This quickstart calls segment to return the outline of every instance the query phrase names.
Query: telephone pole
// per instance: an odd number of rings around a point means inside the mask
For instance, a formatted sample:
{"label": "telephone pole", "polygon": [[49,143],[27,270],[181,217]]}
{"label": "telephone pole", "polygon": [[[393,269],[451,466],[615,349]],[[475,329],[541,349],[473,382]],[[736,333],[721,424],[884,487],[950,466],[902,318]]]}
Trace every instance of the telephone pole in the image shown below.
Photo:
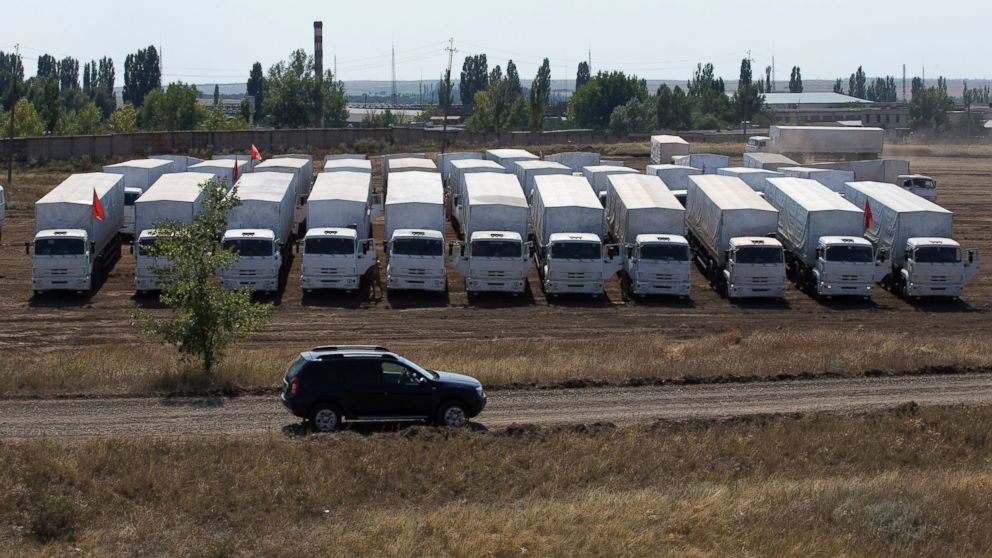
{"label": "telephone pole", "polygon": [[451,73],[453,61],[453,54],[458,51],[453,47],[453,37],[449,39],[449,44],[445,49],[448,53],[449,57],[448,62],[445,79],[443,86],[445,89],[445,96],[443,120],[441,153],[445,154],[446,142],[447,139],[446,134],[451,98],[453,88],[451,84]]}

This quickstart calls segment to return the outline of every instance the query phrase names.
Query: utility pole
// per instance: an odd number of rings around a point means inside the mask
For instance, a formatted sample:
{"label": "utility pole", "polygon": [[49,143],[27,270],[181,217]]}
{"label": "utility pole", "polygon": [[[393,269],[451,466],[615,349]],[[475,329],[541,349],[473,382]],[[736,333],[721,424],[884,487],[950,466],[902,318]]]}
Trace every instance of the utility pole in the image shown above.
{"label": "utility pole", "polygon": [[[7,181],[9,186],[12,181],[12,171],[14,155],[13,153],[14,149],[13,141],[14,135],[14,120],[16,96],[16,90],[17,86],[13,67],[11,67],[10,76],[10,111],[9,134],[7,149],[8,149],[8,164]],[[15,45],[15,59],[19,61],[19,43]]]}
{"label": "utility pole", "polygon": [[445,96],[443,120],[441,153],[445,154],[446,143],[447,139],[446,134],[449,112],[451,101],[451,96],[453,88],[451,85],[451,73],[453,61],[453,54],[458,51],[453,47],[453,37],[449,39],[449,45],[444,49],[448,51],[449,58],[446,73],[445,83],[442,85],[445,89]]}

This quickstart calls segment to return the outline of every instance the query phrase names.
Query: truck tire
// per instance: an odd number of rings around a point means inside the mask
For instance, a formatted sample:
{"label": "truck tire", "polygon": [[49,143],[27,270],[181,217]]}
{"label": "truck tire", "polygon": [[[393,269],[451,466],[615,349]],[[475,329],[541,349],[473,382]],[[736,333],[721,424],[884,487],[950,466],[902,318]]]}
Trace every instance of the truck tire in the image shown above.
{"label": "truck tire", "polygon": [[333,404],[326,403],[318,405],[312,409],[309,417],[311,428],[316,432],[332,432],[338,429],[341,423],[341,411]]}

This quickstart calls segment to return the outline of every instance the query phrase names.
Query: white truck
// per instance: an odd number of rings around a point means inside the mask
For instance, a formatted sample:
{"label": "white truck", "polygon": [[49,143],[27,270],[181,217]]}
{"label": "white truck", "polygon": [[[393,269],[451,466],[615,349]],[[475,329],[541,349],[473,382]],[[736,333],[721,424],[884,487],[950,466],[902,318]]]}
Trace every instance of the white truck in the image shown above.
{"label": "white truck", "polygon": [[645,173],[650,176],[656,176],[672,191],[683,206],[685,206],[686,200],[686,194],[688,187],[688,177],[703,174],[700,169],[682,165],[662,164],[657,165],[647,165]]}
{"label": "white truck", "polygon": [[793,154],[803,158],[814,158],[826,156],[832,156],[844,158],[858,158],[875,159],[882,153],[884,141],[884,130],[876,127],[791,126],[773,126],[769,130],[770,140],[768,144],[768,152],[788,155]]}
{"label": "white truck", "polygon": [[514,173],[526,197],[529,198],[532,194],[534,186],[534,179],[536,176],[553,174],[564,175],[571,175],[573,171],[571,168],[561,163],[551,161],[531,160],[518,161],[514,165],[515,168]]}
{"label": "white truck", "polygon": [[294,226],[299,234],[306,230],[305,226],[306,216],[306,205],[313,183],[313,164],[311,159],[299,157],[279,157],[266,160],[255,165],[253,172],[258,173],[270,172],[291,174],[294,178],[293,182],[294,194]]}
{"label": "white truck", "polygon": [[509,292],[517,295],[525,291],[531,262],[531,243],[527,242],[528,235],[529,207],[516,177],[509,174],[485,173],[474,173],[466,176],[465,210],[461,222],[464,228],[464,242],[456,241],[449,243],[449,262],[465,279],[465,289],[470,294],[480,292]]}
{"label": "white truck", "polygon": [[685,140],[679,136],[667,135],[656,135],[650,137],[651,159],[652,164],[671,164],[673,157],[679,156],[688,155],[690,150],[690,144]]}
{"label": "white truck", "polygon": [[552,154],[544,156],[544,161],[559,163],[568,167],[574,172],[581,172],[582,168],[588,166],[597,166],[601,164],[601,157],[599,153],[593,152],[563,152],[561,153]]}
{"label": "white truck", "polygon": [[372,173],[371,161],[363,158],[339,158],[325,161],[322,172],[326,173],[337,172],[357,172]]}
{"label": "white truck", "polygon": [[390,290],[419,290],[443,292],[447,286],[444,251],[444,194],[439,172],[408,171],[395,174],[388,190],[385,203],[385,224],[386,254],[388,259],[386,288]]}
{"label": "white truck", "polygon": [[403,172],[438,172],[437,166],[434,161],[426,158],[414,157],[403,157],[385,159],[384,166],[383,182],[387,192],[390,184],[390,175]]}
{"label": "white truck", "polygon": [[730,167],[730,160],[727,156],[715,154],[693,154],[673,157],[672,164],[676,165],[693,167],[701,170],[703,174],[717,174],[719,168]]}
{"label": "white truck", "polygon": [[499,164],[505,168],[508,173],[515,173],[515,164],[517,161],[534,160],[540,160],[538,156],[522,149],[491,149],[486,151],[485,158]]}
{"label": "white truck", "polygon": [[219,274],[223,288],[233,290],[247,286],[259,292],[277,292],[281,286],[281,272],[293,231],[294,215],[294,200],[293,175],[289,173],[275,172],[246,173],[236,184],[240,205],[232,209],[228,217],[228,227],[222,238],[223,249],[232,249],[239,257]]}
{"label": "white truck", "polygon": [[774,153],[750,152],[743,153],[743,166],[749,168],[754,168],[777,171],[782,167],[796,167],[801,166],[800,163],[783,155]]}
{"label": "white truck", "polygon": [[718,169],[717,174],[723,176],[730,176],[739,178],[751,187],[755,191],[761,193],[765,191],[768,179],[784,176],[779,172],[768,170],[743,167],[729,167]]}
{"label": "white truck", "polygon": [[952,238],[953,213],[893,184],[872,182],[850,182],[845,187],[845,197],[872,217],[865,219],[868,225],[864,235],[879,251],[886,250],[890,256],[891,266],[881,285],[905,298],[942,297],[959,298],[965,284],[975,277],[979,270],[979,254],[977,250],[969,250],[963,258],[960,244]]}
{"label": "white truck", "polygon": [[690,176],[687,200],[687,223],[690,245],[702,270],[714,287],[728,298],[780,298],[784,295],[786,278],[783,246],[774,236],[778,226],[778,212],[739,178],[714,175]]}
{"label": "white truck", "polygon": [[553,296],[563,293],[589,294],[596,298],[604,293],[604,282],[618,272],[622,264],[617,245],[605,246],[602,240],[604,229],[604,210],[587,179],[577,176],[545,175],[536,177],[534,194],[531,201],[532,214],[531,219],[538,269],[545,292]]}
{"label": "white truck", "polygon": [[[118,174],[102,173],[73,174],[38,201],[35,207],[35,235],[28,252],[33,244],[32,263],[32,288],[36,295],[49,291],[75,291],[81,293],[93,292],[120,258],[121,246],[119,231],[123,216],[124,190],[124,177]],[[103,220],[99,219],[94,207],[94,198],[98,199],[103,211]]]}
{"label": "white truck", "polygon": [[928,176],[915,174],[913,175],[902,175],[898,176],[895,183],[900,187],[931,202],[936,202],[937,194],[937,185],[935,180]]}
{"label": "white truck", "polygon": [[439,153],[436,161],[442,175],[443,184],[447,184],[451,174],[452,168],[452,162],[459,160],[481,160],[484,158],[482,152],[449,152],[445,153]]}
{"label": "white truck", "polygon": [[815,180],[833,191],[838,193],[843,192],[845,183],[855,181],[854,172],[846,170],[830,169],[803,167],[782,167],[778,170],[785,176],[798,178]]}
{"label": "white truck", "polygon": [[465,179],[468,175],[478,173],[490,173],[505,174],[505,169],[497,163],[487,160],[455,160],[450,162],[451,172],[445,185],[446,195],[446,201],[450,203],[450,217],[457,232],[463,232],[461,224],[465,207],[464,205],[466,198]]}
{"label": "white truck", "polygon": [[126,236],[132,237],[136,234],[135,225],[135,210],[134,203],[158,178],[165,174],[173,172],[173,161],[150,158],[128,161],[118,164],[103,166],[103,173],[121,174],[124,178],[125,198],[122,222],[120,232]]}
{"label": "white truck", "polygon": [[874,293],[874,284],[888,273],[885,254],[876,255],[873,245],[863,237],[864,212],[819,182],[809,179],[784,177],[769,179],[764,198],[779,211],[778,236],[786,251],[787,270],[798,288],[815,296],[829,299],[838,296],[871,299]]}
{"label": "white truck", "polygon": [[747,139],[745,146],[745,153],[766,153],[771,139],[769,136],[752,136]]}
{"label": "white truck", "polygon": [[162,155],[152,155],[148,158],[159,160],[166,160],[172,163],[171,173],[188,172],[188,167],[202,162],[204,161],[201,159],[184,155],[178,155],[164,154]]}
{"label": "white truck", "polygon": [[583,175],[593,188],[598,199],[603,203],[608,187],[608,178],[613,175],[626,173],[635,174],[640,174],[635,170],[627,167],[610,165],[597,165],[599,166],[584,167],[582,170]]}
{"label": "white truck", "polygon": [[149,248],[154,245],[158,237],[157,227],[166,220],[190,224],[202,209],[202,185],[208,181],[216,179],[216,175],[205,173],[180,172],[165,175],[155,182],[141,197],[135,205],[136,220],[135,263],[135,287],[138,294],[162,290],[161,276],[156,271],[167,267],[169,263],[168,258],[154,257],[149,253]]}
{"label": "white truck", "polygon": [[341,171],[319,174],[307,202],[307,219],[308,229],[302,242],[301,286],[306,293],[318,289],[337,289],[349,292],[360,287],[361,281],[371,267],[378,263],[371,223],[382,206],[374,204],[370,173]]}
{"label": "white truck", "polygon": [[689,295],[691,283],[691,257],[688,242],[685,236],[685,209],[657,177],[638,174],[610,175],[605,210],[608,232],[606,241],[620,243],[623,267],[620,272],[622,288],[639,297],[650,295],[669,295],[683,298]]}
{"label": "white truck", "polygon": [[235,181],[233,179],[235,164],[237,164],[239,178],[250,172],[250,167],[247,156],[237,161],[233,160],[213,159],[187,166],[187,172],[205,173],[214,174],[220,179],[225,180],[229,190],[233,186]]}

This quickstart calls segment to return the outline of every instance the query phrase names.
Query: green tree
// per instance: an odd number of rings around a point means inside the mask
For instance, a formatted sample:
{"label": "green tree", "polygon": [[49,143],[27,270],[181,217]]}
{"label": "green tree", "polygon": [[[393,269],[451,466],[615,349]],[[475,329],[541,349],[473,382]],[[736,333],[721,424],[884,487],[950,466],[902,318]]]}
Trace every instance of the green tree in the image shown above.
{"label": "green tree", "polygon": [[58,64],[58,76],[60,84],[60,88],[63,93],[72,90],[79,90],[79,61],[71,57],[64,57]]}
{"label": "green tree", "polygon": [[62,116],[63,109],[59,93],[59,83],[55,78],[51,77],[40,78],[39,87],[41,93],[40,102],[38,106],[38,111],[44,127],[45,132],[52,134],[57,133],[59,121]]}
{"label": "green tree", "polygon": [[867,80],[863,67],[859,66],[856,72],[850,75],[848,86],[848,95],[860,99],[865,99],[867,95],[867,90],[866,86]]}
{"label": "green tree", "polygon": [[59,76],[57,59],[53,56],[48,54],[42,54],[37,60],[37,67],[36,76],[43,78],[58,78]]}
{"label": "green tree", "polygon": [[0,96],[2,96],[2,100],[0,100],[0,106],[7,111],[11,110],[14,99],[22,96],[24,88],[24,77],[23,60],[17,53],[5,53],[0,50]]}
{"label": "green tree", "polygon": [[295,128],[307,126],[310,121],[310,114],[314,101],[314,92],[313,62],[303,50],[295,50],[287,61],[281,61],[269,68],[264,90],[263,111],[275,127]]}
{"label": "green tree", "polygon": [[239,104],[239,110],[241,117],[244,122],[249,123],[252,121],[252,115],[254,111],[254,106],[252,102],[247,98],[243,98]]}
{"label": "green tree", "polygon": [[801,74],[801,70],[799,66],[793,66],[792,71],[790,76],[789,89],[789,93],[802,93],[804,89],[803,82]]}
{"label": "green tree", "polygon": [[685,130],[690,128],[692,124],[692,101],[688,97],[680,86],[675,86],[672,93],[671,110],[669,120],[670,127],[676,130]]}
{"label": "green tree", "polygon": [[213,94],[213,105],[216,106],[220,105],[220,99],[219,84],[215,84],[215,88]]}
{"label": "green tree", "polygon": [[247,84],[247,94],[254,97],[254,112],[256,119],[261,119],[263,115],[262,111],[263,101],[264,79],[262,67],[260,63],[256,61],[252,67]]}
{"label": "green tree", "polygon": [[135,131],[137,127],[137,113],[132,103],[126,102],[120,110],[114,111],[109,117],[108,122],[109,126],[114,132],[121,133],[130,133]]}
{"label": "green tree", "polygon": [[703,64],[699,63],[691,81],[687,82],[687,93],[699,118],[710,116],[709,122],[717,121],[725,123],[721,127],[725,127],[726,118],[733,117],[731,102],[726,95],[724,82],[722,78],[717,78],[714,73],[714,68],[711,63]]}
{"label": "green tree", "polygon": [[515,97],[523,97],[523,90],[516,65],[514,63],[512,59],[507,62],[506,74],[507,86],[510,94]]}
{"label": "green tree", "polygon": [[226,347],[233,338],[263,329],[272,313],[271,304],[252,303],[251,292],[247,287],[230,292],[222,288],[216,271],[229,267],[237,258],[233,250],[224,248],[220,241],[227,227],[227,216],[230,210],[240,204],[236,185],[228,195],[226,179],[208,181],[202,185],[203,194],[202,212],[189,224],[168,221],[157,226],[157,241],[149,250],[152,256],[165,258],[170,265],[154,270],[164,286],[160,299],[163,304],[172,310],[172,316],[162,319],[135,307],[132,320],[141,333],[176,346],[183,360],[196,360],[208,378],[222,358]]}
{"label": "green tree", "polygon": [[[335,80],[331,70],[326,70],[321,85],[323,92],[321,96],[323,104],[323,114],[326,127],[343,127],[347,125],[349,113],[347,109],[347,99],[345,93],[343,82]],[[315,119],[313,125],[316,125],[317,121]]]}
{"label": "green tree", "polygon": [[600,72],[577,90],[570,99],[569,110],[570,120],[574,121],[578,126],[599,129],[606,129],[610,123],[610,119],[615,108],[625,104],[631,99],[645,100],[648,95],[645,82],[635,76],[627,76],[622,72],[614,71],[609,73]]}
{"label": "green tree", "polygon": [[489,92],[484,90],[476,92],[473,103],[476,109],[470,117],[466,119],[465,125],[468,130],[474,132],[482,132],[494,130],[495,127],[491,118]]}
{"label": "green tree", "polygon": [[657,121],[657,127],[661,129],[672,129],[673,116],[672,112],[673,108],[673,94],[671,89],[667,84],[662,83],[656,92],[655,98],[656,104],[655,110]]}
{"label": "green tree", "polygon": [[124,79],[124,85],[122,97],[125,102],[130,102],[136,107],[141,107],[147,94],[156,89],[161,88],[161,76],[159,55],[154,46],[150,46],[145,49],[140,49],[136,52],[128,55],[125,60]]}
{"label": "green tree", "polygon": [[551,76],[550,63],[548,58],[544,58],[542,63],[538,70],[530,90],[528,111],[529,115],[529,128],[534,131],[538,131],[542,129],[547,106],[549,101],[551,85]]}
{"label": "green tree", "polygon": [[637,98],[632,98],[626,104],[616,107],[611,114],[610,129],[614,134],[623,135],[636,132],[649,132],[657,122],[657,103],[648,99],[641,100]]}
{"label": "green tree", "polygon": [[[233,118],[228,116],[222,107],[218,106],[214,106],[204,112],[203,116],[199,123],[199,129],[215,131],[228,130],[241,130],[248,128],[248,121],[240,118]],[[246,104],[250,105],[246,100]]]}
{"label": "green tree", "polygon": [[844,93],[843,86],[843,82],[841,78],[837,78],[834,84],[833,88],[833,92],[835,93],[842,94]]}
{"label": "green tree", "polygon": [[737,121],[749,121],[755,115],[762,111],[764,102],[764,98],[759,89],[752,81],[752,72],[750,60],[746,58],[742,60],[738,87],[730,101],[734,108],[734,115]]}
{"label": "green tree", "polygon": [[[160,88],[151,91],[144,97],[144,102],[138,111],[138,123],[142,129],[149,130],[164,130],[167,128],[165,111],[165,91]],[[125,106],[131,104],[130,101],[126,101]]]}
{"label": "green tree", "polygon": [[453,85],[450,73],[447,69],[442,74],[438,84],[438,105],[444,112],[450,109],[451,98]]}
{"label": "green tree", "polygon": [[80,109],[66,114],[66,118],[65,133],[72,135],[90,135],[99,133],[103,130],[102,123],[102,114],[94,102],[90,101]]}
{"label": "green tree", "polygon": [[590,70],[589,66],[587,62],[579,62],[577,69],[575,85],[575,90],[577,91],[591,79]]}
{"label": "green tree", "polygon": [[189,130],[196,129],[199,122],[203,116],[201,107],[197,101],[199,92],[194,85],[188,85],[181,82],[170,83],[165,92],[165,125],[167,130]]}
{"label": "green tree", "polygon": [[465,58],[460,76],[459,91],[462,104],[468,106],[474,106],[476,92],[486,90],[489,86],[489,74],[486,54],[477,54],[479,55],[468,56]]}
{"label": "green tree", "polygon": [[914,77],[913,84],[913,95],[909,105],[909,118],[910,126],[914,129],[929,129],[932,133],[941,131],[948,126],[948,111],[953,109],[953,103],[947,93],[947,86],[946,81],[941,76],[936,87],[925,88],[922,80]]}
{"label": "green tree", "polygon": [[[21,137],[37,136],[44,133],[44,125],[41,120],[32,103],[26,98],[22,97],[16,102],[14,110],[14,136]],[[5,124],[9,126],[9,121],[4,120]]]}

